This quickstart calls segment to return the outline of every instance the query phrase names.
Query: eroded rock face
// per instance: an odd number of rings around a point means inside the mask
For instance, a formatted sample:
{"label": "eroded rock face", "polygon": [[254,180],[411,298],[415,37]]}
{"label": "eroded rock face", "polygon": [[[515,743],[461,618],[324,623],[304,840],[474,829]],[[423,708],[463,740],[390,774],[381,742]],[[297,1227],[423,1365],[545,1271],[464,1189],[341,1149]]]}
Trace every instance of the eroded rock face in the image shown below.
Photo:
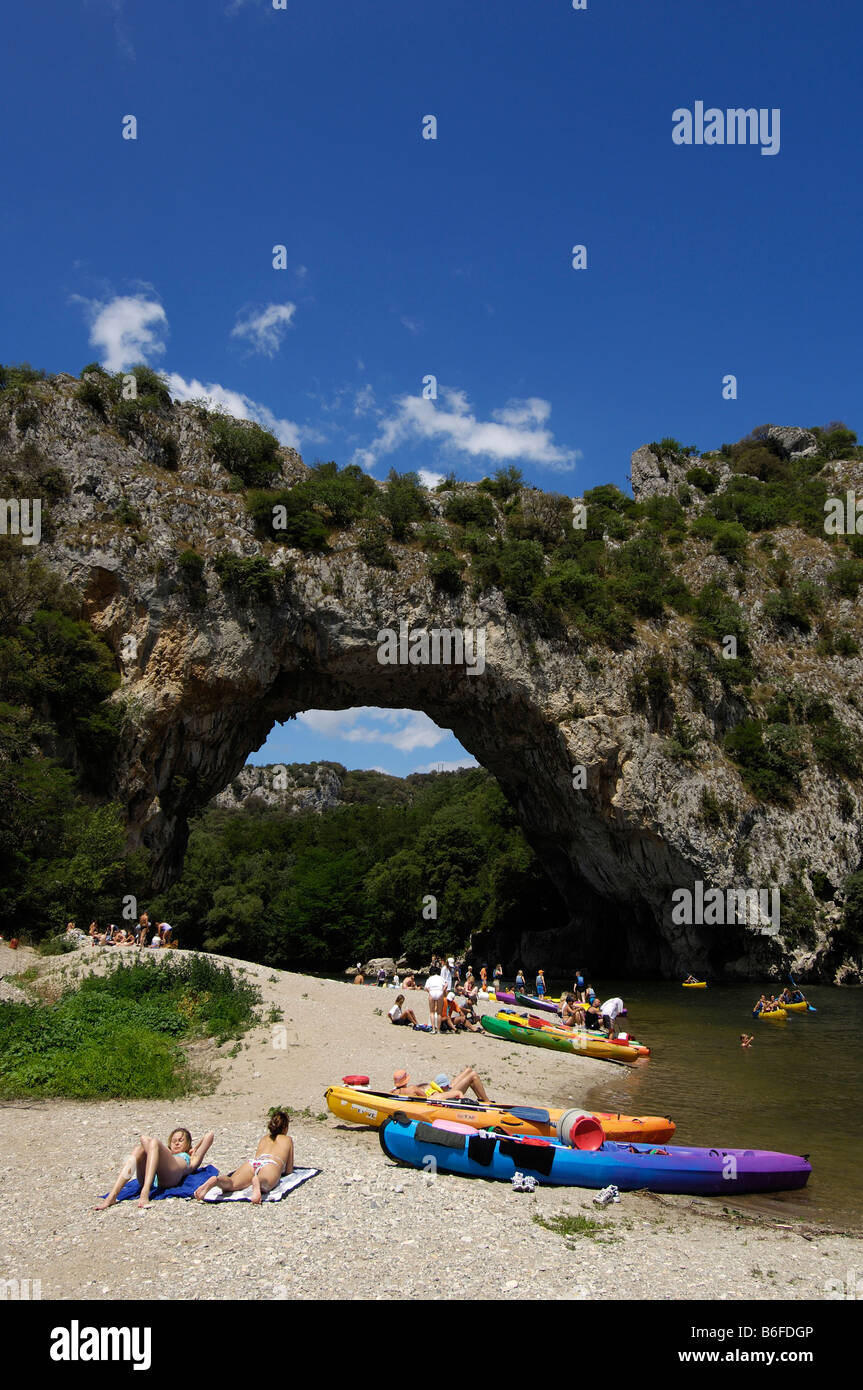
{"label": "eroded rock face", "polygon": [[[415,546],[397,546],[398,573],[371,569],[358,556],[356,532],[335,533],[330,555],[305,555],[258,542],[241,494],[229,491],[227,472],[211,456],[205,423],[192,407],[173,407],[170,419],[179,454],[176,472],[152,463],[146,442],[123,441],[74,398],[74,379],[59,378],[28,437],[69,480],[70,496],[53,507],[53,536],[39,553],[81,592],[89,619],[117,652],[126,722],[114,789],[126,808],[131,842],[151,851],[156,885],[167,883],[183,860],[189,812],[228,789],[275,724],[303,710],[368,705],[422,710],[456,737],[496,777],[568,908],[568,921],[525,921],[520,942],[497,942],[493,954],[535,960],[540,946],[547,971],[590,961],[594,972],[687,971],[759,975],[782,959],[786,939],[743,927],[681,926],[672,921],[672,892],[695,884],[766,887],[818,870],[837,888],[860,864],[858,789],[833,775],[812,774],[793,809],[756,804],[717,745],[724,721],[736,716],[718,684],[698,706],[684,685],[675,691],[676,709],[700,736],[698,761],[670,757],[665,736],[632,701],[632,684],[652,653],[687,650],[691,628],[683,617],[638,624],[636,639],[627,651],[590,650],[574,638],[544,639],[511,612],[499,591],[455,598],[435,592]],[[469,674],[464,666],[380,664],[378,632],[408,627],[485,629],[484,674]],[[245,557],[265,553],[276,570],[294,569],[274,603],[247,603],[223,589],[208,562],[201,592],[192,594],[178,567],[178,555],[191,547],[208,561],[225,550]],[[810,690],[824,692],[848,726],[863,735],[862,719],[847,697],[863,676],[860,659],[819,659],[811,642],[797,652],[798,676]],[[787,644],[758,617],[763,596],[754,580],[738,595],[752,622],[755,659],[764,681],[786,675]],[[669,484],[648,449],[633,455],[633,479],[642,495]],[[822,578],[833,562],[825,544],[807,537],[800,553],[807,573]],[[819,949],[806,960],[810,975],[833,974],[842,964]],[[283,451],[283,480],[293,483],[306,472],[297,454]],[[114,510],[125,500],[140,513],[140,526],[118,524]],[[730,568],[719,556],[708,556],[693,580]],[[843,598],[841,619],[850,630],[859,624],[855,602]]]}
{"label": "eroded rock face", "polygon": [[245,766],[226,788],[213,799],[213,804],[227,811],[260,808],[281,810],[294,814],[319,814],[342,805],[342,781],[333,769],[322,763],[311,765],[307,774],[300,774],[283,765]]}

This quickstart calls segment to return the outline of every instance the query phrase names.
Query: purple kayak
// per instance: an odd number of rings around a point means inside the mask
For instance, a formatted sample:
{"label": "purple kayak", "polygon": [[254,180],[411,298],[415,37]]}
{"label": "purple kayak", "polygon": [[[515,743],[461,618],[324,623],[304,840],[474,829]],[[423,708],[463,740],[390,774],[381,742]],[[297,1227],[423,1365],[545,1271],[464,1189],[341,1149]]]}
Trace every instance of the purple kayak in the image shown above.
{"label": "purple kayak", "polygon": [[516,997],[514,993],[506,992],[495,992],[495,996],[496,1002],[511,1004],[515,1004],[516,1000]]}
{"label": "purple kayak", "polygon": [[[560,1014],[560,1005],[551,1001],[529,996],[516,992],[510,1001],[531,1009],[537,1009],[555,1014]],[[497,999],[502,999],[505,997],[498,994]]]}
{"label": "purple kayak", "polygon": [[464,1134],[413,1120],[402,1113],[388,1119],[378,1133],[384,1153],[401,1164],[427,1169],[432,1158],[438,1171],[509,1182],[516,1170],[533,1176],[539,1185],[602,1188],[612,1183],[622,1191],[646,1190],[657,1193],[726,1196],[732,1194],[781,1191],[804,1187],[812,1170],[807,1157],[760,1150],[691,1148],[622,1143],[606,1140],[598,1150],[575,1149],[557,1141],[472,1133]]}

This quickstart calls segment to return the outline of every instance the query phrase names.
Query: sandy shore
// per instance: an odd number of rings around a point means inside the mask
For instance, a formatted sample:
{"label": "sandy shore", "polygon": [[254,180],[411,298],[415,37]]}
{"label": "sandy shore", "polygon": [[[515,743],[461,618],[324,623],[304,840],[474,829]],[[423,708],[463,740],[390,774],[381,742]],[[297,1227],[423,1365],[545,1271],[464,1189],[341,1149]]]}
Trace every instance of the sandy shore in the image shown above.
{"label": "sandy shore", "polygon": [[[718,1199],[668,1198],[624,1193],[618,1205],[599,1210],[586,1190],[544,1188],[531,1195],[514,1193],[508,1185],[424,1174],[393,1166],[381,1151],[377,1133],[344,1126],[325,1109],[324,1090],[347,1073],[366,1073],[377,1089],[387,1089],[394,1068],[403,1064],[417,1081],[473,1063],[494,1097],[537,1104],[553,1098],[581,1104],[588,1090],[612,1070],[606,1063],[507,1045],[486,1035],[445,1037],[394,1029],[384,1017],[395,993],[233,962],[261,987],[264,1018],[272,1006],[284,1013],[283,1025],[256,1026],[239,1045],[196,1044],[192,1056],[215,1075],[213,1093],[173,1102],[29,1102],[0,1104],[0,1143],[4,1157],[0,1194],[0,1278],[40,1280],[42,1298],[275,1299],[434,1297],[453,1298],[629,1298],[823,1299],[831,1283],[863,1263],[860,1238],[804,1225],[776,1206],[776,1215],[753,1215]],[[217,1132],[210,1159],[225,1172],[254,1150],[270,1104],[290,1106],[297,1163],[323,1171],[279,1204],[206,1206],[191,1202],[124,1203],[100,1215],[91,1210],[142,1131],[162,1135],[183,1123],[197,1136],[211,1127]],[[537,1223],[560,1214],[588,1216],[603,1224],[597,1234],[565,1238]],[[40,979],[57,980],[91,966],[90,948],[84,954],[37,962]],[[0,975],[8,976],[38,961],[32,953],[0,946]],[[418,1017],[427,1018],[425,995],[416,994]],[[108,952],[93,952],[100,969],[108,964]]]}

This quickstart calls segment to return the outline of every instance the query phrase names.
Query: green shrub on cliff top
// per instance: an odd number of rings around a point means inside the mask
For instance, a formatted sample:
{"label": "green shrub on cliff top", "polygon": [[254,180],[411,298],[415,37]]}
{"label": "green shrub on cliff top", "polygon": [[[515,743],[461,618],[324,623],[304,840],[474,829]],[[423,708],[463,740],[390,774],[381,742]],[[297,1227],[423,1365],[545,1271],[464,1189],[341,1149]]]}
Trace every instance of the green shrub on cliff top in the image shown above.
{"label": "green shrub on cliff top", "polygon": [[246,487],[261,488],[268,484],[280,467],[278,439],[256,423],[238,420],[224,414],[212,413],[207,422],[215,458],[232,474],[240,478]]}
{"label": "green shrub on cliff top", "polygon": [[0,392],[27,386],[46,380],[45,370],[33,368],[27,361],[15,364],[0,364]]}

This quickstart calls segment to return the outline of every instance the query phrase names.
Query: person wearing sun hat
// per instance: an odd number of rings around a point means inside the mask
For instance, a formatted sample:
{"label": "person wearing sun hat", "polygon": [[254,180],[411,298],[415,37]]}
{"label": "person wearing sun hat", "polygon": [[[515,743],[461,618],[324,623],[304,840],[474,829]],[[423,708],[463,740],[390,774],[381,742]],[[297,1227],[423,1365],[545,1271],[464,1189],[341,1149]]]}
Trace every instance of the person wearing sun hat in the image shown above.
{"label": "person wearing sun hat", "polygon": [[473,1068],[467,1067],[451,1080],[445,1073],[440,1073],[432,1083],[427,1082],[416,1085],[412,1084],[407,1069],[397,1069],[393,1074],[393,1093],[407,1097],[427,1099],[462,1099],[470,1088],[481,1102],[488,1104],[489,1098],[481,1080]]}

